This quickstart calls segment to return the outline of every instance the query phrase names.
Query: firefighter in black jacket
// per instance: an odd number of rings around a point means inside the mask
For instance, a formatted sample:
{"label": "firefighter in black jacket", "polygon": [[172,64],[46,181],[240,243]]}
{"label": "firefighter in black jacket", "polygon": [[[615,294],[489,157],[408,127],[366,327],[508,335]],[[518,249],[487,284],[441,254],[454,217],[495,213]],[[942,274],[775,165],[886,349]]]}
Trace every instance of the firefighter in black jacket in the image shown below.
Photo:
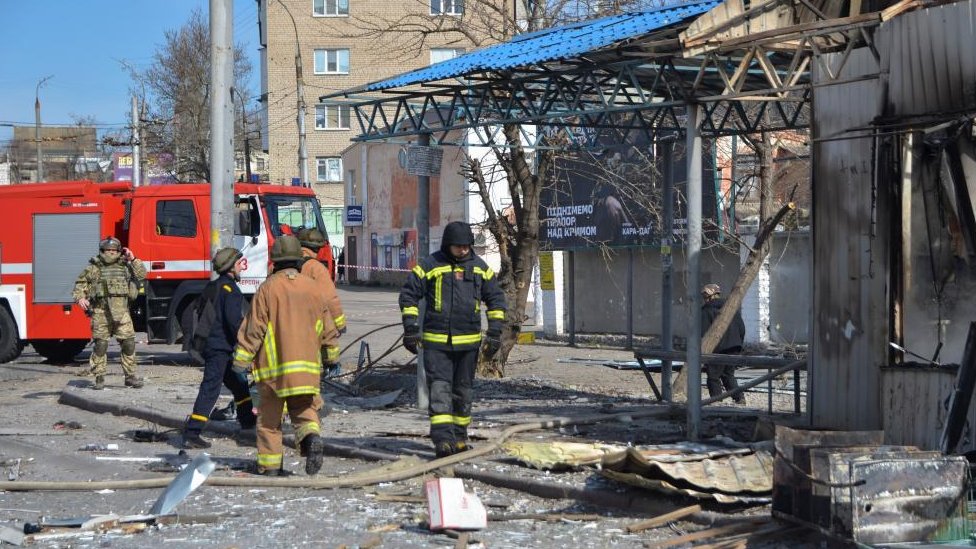
{"label": "firefighter in black jacket", "polygon": [[[494,272],[471,249],[474,239],[470,226],[461,222],[451,222],[445,227],[440,250],[421,260],[409,275],[399,297],[404,329],[403,346],[415,355],[420,344],[424,349],[424,365],[429,391],[430,434],[438,458],[469,450],[467,428],[471,421],[472,386],[478,359],[478,349],[482,345],[481,322],[481,302],[485,302],[488,325],[485,340],[485,355],[490,358],[498,352],[505,313],[505,297],[498,284]],[[423,326],[419,324],[419,302],[424,299],[426,308]]]}
{"label": "firefighter in black jacket", "polygon": [[210,442],[201,437],[201,433],[219,396],[222,382],[232,391],[237,410],[237,419],[242,429],[254,429],[256,422],[246,377],[232,369],[232,354],[237,341],[237,333],[244,318],[244,297],[237,283],[243,270],[242,253],[235,248],[223,248],[215,254],[212,264],[219,277],[209,283],[202,292],[201,304],[205,304],[206,300],[213,300],[214,316],[203,352],[205,363],[203,376],[191,415],[185,427],[183,445],[187,448],[210,448]]}

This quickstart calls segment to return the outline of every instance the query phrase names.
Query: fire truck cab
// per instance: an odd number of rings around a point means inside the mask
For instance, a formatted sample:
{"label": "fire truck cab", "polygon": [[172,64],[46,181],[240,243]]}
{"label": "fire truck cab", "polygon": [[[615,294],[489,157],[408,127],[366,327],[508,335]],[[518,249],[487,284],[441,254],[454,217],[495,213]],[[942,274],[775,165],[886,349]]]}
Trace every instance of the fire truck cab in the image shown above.
{"label": "fire truck cab", "polygon": [[[210,184],[178,184],[133,188],[129,182],[99,183],[80,181],[76,182],[23,184],[0,188],[0,312],[0,363],[16,359],[28,343],[41,355],[54,362],[66,362],[82,351],[92,337],[88,317],[70,298],[76,278],[98,251],[99,240],[111,234],[120,239],[147,267],[147,280],[139,298],[130,304],[136,330],[146,332],[149,343],[178,343],[191,324],[193,305],[211,276]],[[269,274],[269,249],[276,237],[314,226],[327,235],[317,199],[309,188],[236,183],[234,190],[234,246],[243,251],[246,265],[240,283],[243,292],[250,296]],[[319,258],[335,273],[330,245],[322,247]]]}

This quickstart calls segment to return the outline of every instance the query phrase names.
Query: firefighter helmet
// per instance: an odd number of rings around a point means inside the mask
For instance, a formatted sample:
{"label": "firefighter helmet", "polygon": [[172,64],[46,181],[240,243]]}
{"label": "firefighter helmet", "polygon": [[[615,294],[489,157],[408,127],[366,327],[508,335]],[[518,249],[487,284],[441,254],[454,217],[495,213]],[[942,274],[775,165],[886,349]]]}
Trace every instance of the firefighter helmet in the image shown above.
{"label": "firefighter helmet", "polygon": [[213,270],[219,274],[223,274],[230,271],[238,260],[242,258],[243,254],[235,248],[231,247],[226,247],[217,251],[213,258],[212,265]]}
{"label": "firefighter helmet", "polygon": [[701,294],[707,299],[708,299],[721,295],[721,287],[717,284],[711,283],[705,285],[702,289]]}
{"label": "firefighter helmet", "polygon": [[325,245],[327,242],[322,232],[316,228],[308,228],[300,230],[297,236],[302,246],[316,251]]}
{"label": "firefighter helmet", "polygon": [[276,239],[271,249],[270,256],[271,262],[276,263],[286,261],[297,261],[302,259],[301,245],[298,239],[291,235],[282,235]]}
{"label": "firefighter helmet", "polygon": [[116,238],[112,236],[108,236],[99,242],[99,251],[113,250],[121,252],[122,246],[120,241]]}

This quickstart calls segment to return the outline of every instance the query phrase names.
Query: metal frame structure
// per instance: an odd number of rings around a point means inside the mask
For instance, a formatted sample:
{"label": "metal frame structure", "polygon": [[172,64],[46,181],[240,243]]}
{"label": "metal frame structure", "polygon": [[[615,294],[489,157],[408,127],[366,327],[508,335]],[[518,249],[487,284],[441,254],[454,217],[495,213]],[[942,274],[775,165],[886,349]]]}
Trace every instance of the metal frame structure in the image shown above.
{"label": "metal frame structure", "polygon": [[[710,3],[707,17],[693,17],[638,35],[626,37],[583,54],[511,67],[510,63],[449,73],[421,70],[392,79],[321,97],[320,101],[354,107],[361,133],[354,141],[386,141],[421,135],[434,137],[439,144],[508,146],[498,135],[504,125],[542,125],[546,130],[525,137],[562,133],[565,138],[533,144],[564,143],[559,148],[588,148],[609,136],[623,142],[642,131],[655,141],[658,134],[685,135],[688,182],[687,266],[690,310],[686,363],[688,369],[687,422],[689,439],[698,439],[701,427],[700,276],[702,182],[700,177],[702,138],[805,128],[810,125],[812,89],[810,66],[816,62],[828,77],[820,86],[878,77],[873,75],[844,80],[844,67],[852,50],[865,45],[878,57],[873,44],[873,30],[884,20],[917,5],[917,0],[903,0],[883,11],[839,17],[841,0],[770,0],[753,4],[746,11],[738,0],[729,0],[729,5]],[[772,30],[751,31],[750,20],[773,16]],[[828,64],[821,54],[843,52],[834,66]],[[669,315],[670,303],[662,305]]]}
{"label": "metal frame structure", "polygon": [[[428,133],[440,144],[470,144],[470,134],[477,134],[483,145],[498,145],[497,133],[502,124],[543,125],[565,133],[575,148],[588,148],[609,132],[622,139],[634,130],[650,134],[685,131],[687,104],[702,104],[701,133],[709,137],[804,128],[809,126],[811,90],[809,67],[818,62],[833,83],[841,83],[847,56],[856,47],[866,45],[874,51],[871,30],[883,20],[880,12],[816,21],[708,44],[708,51],[690,57],[677,35],[687,27],[687,21],[574,58],[501,70],[489,70],[456,75],[451,79],[387,89],[385,81],[320,97],[321,102],[354,107],[360,131],[354,141],[390,140]],[[825,65],[820,54],[839,51],[845,52],[834,66]],[[480,129],[465,136],[450,135],[466,129]],[[575,128],[588,128],[588,132],[571,131]]]}

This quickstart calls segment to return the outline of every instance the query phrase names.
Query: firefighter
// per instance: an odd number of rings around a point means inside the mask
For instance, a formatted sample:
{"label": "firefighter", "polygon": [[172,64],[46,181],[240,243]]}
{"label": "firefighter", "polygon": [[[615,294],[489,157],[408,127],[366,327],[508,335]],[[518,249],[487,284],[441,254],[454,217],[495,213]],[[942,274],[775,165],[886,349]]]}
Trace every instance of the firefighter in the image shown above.
{"label": "firefighter", "polygon": [[[730,365],[706,364],[706,384],[710,396],[714,397],[738,387],[734,372],[736,366]],[[705,285],[702,289],[703,304],[701,322],[702,335],[706,333],[718,315],[725,302],[721,297],[721,289],[719,285],[713,283]],[[745,333],[745,326],[741,315],[741,311],[737,310],[732,321],[716,348],[716,352],[720,354],[741,354]],[[734,402],[741,404],[745,402],[744,394],[740,392],[732,396]]]}
{"label": "firefighter", "polygon": [[[299,231],[297,236],[302,246],[302,251],[304,262],[299,269],[301,273],[317,281],[322,287],[329,305],[329,309],[340,335],[346,333],[346,323],[334,281],[325,265],[317,259],[319,250],[328,243],[319,229],[307,228]],[[328,377],[335,377],[341,373],[341,365],[339,361],[339,345],[322,347],[323,367],[323,376]]]}
{"label": "firefighter", "polygon": [[[490,359],[498,352],[505,313],[505,297],[498,284],[494,272],[471,249],[474,239],[471,229],[465,222],[451,222],[445,227],[440,250],[421,260],[412,270],[399,296],[404,331],[403,346],[415,355],[420,345],[424,350],[423,362],[429,391],[430,436],[438,458],[469,450],[467,430],[471,420],[472,386],[478,359],[478,350],[482,343],[481,324],[481,302],[485,302],[488,326],[484,343],[486,357]],[[423,327],[419,322],[419,305],[421,300],[426,301]]]}
{"label": "firefighter", "polygon": [[273,244],[270,256],[274,266],[273,272],[258,289],[238,334],[234,357],[234,368],[252,373],[258,392],[257,441],[257,473],[274,477],[287,473],[282,469],[283,457],[281,422],[285,405],[295,430],[296,445],[306,458],[305,469],[307,474],[312,475],[318,472],[322,464],[323,441],[320,437],[319,411],[322,406],[319,383],[321,372],[320,350],[323,344],[336,345],[339,336],[320,285],[296,269],[302,258],[301,244],[294,236],[282,235]]}
{"label": "firefighter", "polygon": [[232,368],[232,354],[244,314],[244,297],[238,285],[243,267],[243,254],[235,248],[227,247],[219,250],[214,256],[212,263],[213,269],[219,276],[208,284],[202,292],[200,305],[206,310],[209,303],[213,307],[207,318],[208,326],[199,328],[207,333],[194,332],[194,338],[204,336],[206,342],[202,352],[205,362],[203,376],[191,415],[184,430],[183,443],[184,448],[209,448],[211,443],[200,435],[219,397],[222,382],[231,391],[236,407],[236,416],[242,430],[254,429],[256,420],[254,414],[246,376]]}
{"label": "firefighter", "polygon": [[94,375],[93,389],[100,390],[104,388],[104,379],[107,369],[108,339],[114,335],[121,346],[121,364],[125,377],[124,386],[134,388],[141,388],[144,384],[143,379],[136,375],[135,333],[128,305],[139,296],[139,288],[146,276],[145,265],[127,248],[123,248],[120,241],[109,235],[99,243],[99,255],[90,259],[89,263],[76,280],[72,294],[73,299],[91,318],[93,349],[89,360],[90,368],[87,374]]}

